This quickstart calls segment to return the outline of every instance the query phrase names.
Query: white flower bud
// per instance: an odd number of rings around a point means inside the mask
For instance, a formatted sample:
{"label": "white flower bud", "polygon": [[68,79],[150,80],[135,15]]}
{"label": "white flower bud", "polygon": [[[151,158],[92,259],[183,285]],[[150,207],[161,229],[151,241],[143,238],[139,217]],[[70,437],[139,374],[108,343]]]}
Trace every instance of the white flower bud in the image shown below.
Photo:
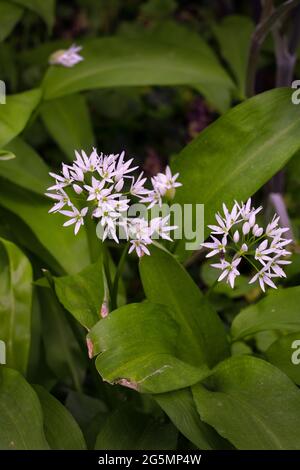
{"label": "white flower bud", "polygon": [[235,243],[238,243],[240,236],[238,230],[236,230],[233,236],[233,239]]}
{"label": "white flower bud", "polygon": [[244,243],[241,248],[241,249],[243,252],[247,252],[248,250],[248,246]]}
{"label": "white flower bud", "polygon": [[83,188],[76,184],[73,184],[73,188],[76,193],[79,194],[83,191]]}
{"label": "white flower bud", "polygon": [[254,236],[259,237],[263,234],[263,228],[259,227],[258,224],[255,224],[253,228],[252,232]]}
{"label": "white flower bud", "polygon": [[115,186],[115,190],[118,192],[121,191],[124,185],[124,180],[123,178],[121,179],[117,182]]}
{"label": "white flower bud", "polygon": [[248,222],[249,222],[250,227],[253,227],[255,223],[256,218],[255,213],[252,213],[249,218]]}
{"label": "white flower bud", "polygon": [[244,235],[247,235],[250,231],[251,228],[249,223],[247,222],[246,221],[243,225],[242,230]]}

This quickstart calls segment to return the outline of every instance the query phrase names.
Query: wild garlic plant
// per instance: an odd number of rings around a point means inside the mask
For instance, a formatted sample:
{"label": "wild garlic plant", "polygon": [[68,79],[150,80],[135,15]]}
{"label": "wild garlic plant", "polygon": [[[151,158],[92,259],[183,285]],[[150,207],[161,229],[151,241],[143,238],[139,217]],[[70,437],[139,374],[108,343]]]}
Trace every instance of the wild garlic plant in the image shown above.
{"label": "wild garlic plant", "polygon": [[225,280],[233,289],[236,277],[240,275],[241,262],[244,260],[254,269],[255,273],[248,283],[251,284],[258,281],[263,292],[265,292],[265,285],[277,289],[272,279],[286,277],[282,267],[291,263],[291,261],[284,259],[291,254],[285,247],[293,241],[282,236],[290,229],[279,226],[279,216],[275,215],[272,220],[265,229],[257,224],[256,218],[257,214],[262,210],[262,207],[256,208],[252,207],[251,198],[245,203],[241,203],[235,202],[231,211],[223,203],[223,216],[218,212],[215,216],[218,225],[209,225],[211,232],[211,241],[201,244],[210,250],[206,257],[209,258],[215,256],[219,256],[219,262],[211,264],[211,266],[222,271],[217,281]]}

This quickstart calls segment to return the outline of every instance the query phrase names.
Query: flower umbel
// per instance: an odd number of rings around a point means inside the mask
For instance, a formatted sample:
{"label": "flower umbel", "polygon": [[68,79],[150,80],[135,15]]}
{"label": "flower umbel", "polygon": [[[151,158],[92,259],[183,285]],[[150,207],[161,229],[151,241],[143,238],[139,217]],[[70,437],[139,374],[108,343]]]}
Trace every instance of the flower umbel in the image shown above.
{"label": "flower umbel", "polygon": [[[131,174],[139,167],[131,165],[134,159],[124,160],[125,153],[105,155],[94,150],[89,157],[84,151],[79,152],[75,151],[75,159],[72,165],[63,164],[61,174],[50,173],[56,183],[49,188],[46,195],[54,200],[54,205],[49,212],[58,212],[68,217],[63,226],[74,225],[74,231],[76,235],[84,224],[85,217],[89,216],[99,221],[97,231],[99,230],[102,241],[109,237],[119,244],[120,234],[130,243],[129,253],[135,251],[139,257],[150,254],[148,247],[156,237],[172,241],[169,233],[178,227],[169,224],[169,216],[157,217],[149,221],[142,217],[128,218],[127,213],[134,202],[146,202],[145,211],[149,213],[148,209],[157,204],[161,205],[163,194],[182,185],[176,181],[178,174],[172,176],[170,168],[167,166],[165,178],[163,173],[159,173],[159,192],[154,181],[153,189],[146,189],[147,180],[141,172],[137,179]],[[156,200],[153,196],[154,192],[159,196]]]}
{"label": "flower umbel", "polygon": [[249,200],[244,204],[235,203],[230,212],[224,203],[223,206],[223,214],[217,212],[216,217],[217,225],[210,225],[212,241],[201,244],[210,250],[206,256],[207,258],[217,255],[220,257],[220,262],[211,265],[222,271],[217,281],[226,280],[233,289],[235,278],[240,275],[238,268],[243,258],[256,271],[255,275],[250,279],[249,284],[258,281],[261,288],[265,293],[265,285],[277,289],[272,279],[286,277],[282,267],[292,262],[282,258],[292,254],[284,248],[293,241],[283,238],[283,234],[290,229],[279,226],[279,216],[275,215],[272,220],[267,226],[265,230],[256,223],[256,216],[262,209],[262,207],[256,208],[252,207],[251,199],[247,199]]}

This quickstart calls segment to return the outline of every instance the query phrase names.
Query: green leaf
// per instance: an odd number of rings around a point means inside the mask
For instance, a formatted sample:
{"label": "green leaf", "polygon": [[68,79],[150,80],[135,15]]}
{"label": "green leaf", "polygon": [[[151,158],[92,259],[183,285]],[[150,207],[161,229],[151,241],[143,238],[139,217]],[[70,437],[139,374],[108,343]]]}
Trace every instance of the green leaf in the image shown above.
{"label": "green leaf", "polygon": [[43,417],[41,407],[38,398],[33,390],[23,377],[17,371],[4,367],[0,367],[0,414],[1,418],[0,435],[0,450],[7,450],[11,449],[20,450],[42,450],[49,449],[44,433],[43,426]]}
{"label": "green leaf", "polygon": [[121,383],[142,392],[153,393],[160,393],[185,387],[197,382],[208,373],[208,368],[202,365],[197,367],[183,361],[178,349],[179,326],[172,319],[166,306],[148,303],[141,304],[130,304],[114,311],[107,317],[99,321],[89,333],[89,338],[92,342],[94,355],[99,354],[96,360],[96,366],[103,379],[111,383]]}
{"label": "green leaf", "polygon": [[44,103],[41,109],[41,115],[45,125],[53,139],[57,142],[59,146],[66,155],[70,161],[74,161],[74,150],[84,150],[89,153],[94,143],[94,139],[91,121],[88,108],[84,96],[76,94],[50,101]]}
{"label": "green leaf", "polygon": [[75,273],[80,271],[90,263],[90,259],[88,242],[85,230],[81,230],[76,237],[71,226],[66,228],[62,226],[65,218],[59,214],[48,214],[51,204],[48,200],[5,181],[1,179],[0,190],[0,205],[7,209],[19,217],[31,230],[42,245],[53,257],[62,268],[63,273]]}
{"label": "green leaf", "polygon": [[22,6],[38,14],[45,22],[48,26],[48,30],[51,31],[54,23],[55,17],[55,5],[56,1],[54,0],[10,0],[11,2]]}
{"label": "green leaf", "polygon": [[158,394],[154,396],[157,402],[182,434],[201,450],[208,450],[227,449],[229,445],[225,440],[218,435],[214,429],[201,420],[194,401],[190,389],[186,388],[181,390],[173,391],[168,393]]}
{"label": "green leaf", "polygon": [[0,176],[23,188],[41,195],[44,195],[46,188],[52,184],[52,181],[48,174],[49,169],[40,156],[36,153],[34,149],[23,140],[18,137],[6,145],[7,150],[9,151],[17,157],[13,161],[3,162],[0,166]]}
{"label": "green leaf", "polygon": [[32,269],[29,261],[17,246],[10,242],[0,238],[0,264],[1,268],[0,273],[0,322],[1,326],[0,331],[0,339],[6,343],[6,362],[9,366],[19,370],[21,373],[26,374],[30,344],[31,315],[32,293]]}
{"label": "green leaf", "polygon": [[11,32],[20,19],[23,13],[23,9],[4,0],[0,0],[0,42],[4,40]]}
{"label": "green leaf", "polygon": [[[266,92],[248,100],[232,109],[208,127],[173,160],[172,170],[180,173],[179,181],[184,185],[176,191],[175,203],[186,204],[204,204],[205,210],[205,225],[213,223],[215,214],[224,203],[231,205],[235,199],[244,200],[253,194],[283,166],[299,147],[300,115],[298,108],[291,101],[291,90],[287,88],[282,88]],[[179,242],[178,252],[183,258],[192,252],[185,253],[185,239]],[[270,116],[278,116],[272,120]],[[273,155],[267,159],[266,155]],[[209,233],[206,229],[205,236]]]}
{"label": "green leaf", "polygon": [[82,432],[74,419],[67,409],[55,398],[42,387],[38,385],[34,386],[35,391],[39,398],[42,407],[44,419],[44,427],[46,438],[51,448],[55,450],[85,450],[86,446]]}
{"label": "green leaf", "polygon": [[171,23],[165,23],[163,28],[159,28],[143,33],[91,40],[85,42],[82,52],[84,60],[71,69],[56,66],[49,69],[43,84],[45,99],[51,99],[84,90],[99,88],[123,86],[168,85],[196,84],[198,89],[209,84],[229,89],[233,86],[229,77],[220,65],[213,52],[197,34]]}
{"label": "green leaf", "polygon": [[292,380],[298,385],[300,385],[300,364],[299,360],[300,356],[300,327],[298,332],[285,335],[280,338],[271,345],[265,353],[267,360],[275,366],[281,370]]}
{"label": "green leaf", "polygon": [[16,157],[13,153],[8,151],[9,150],[0,150],[0,161],[3,162],[12,160],[16,158]]}
{"label": "green leaf", "polygon": [[238,85],[240,95],[241,99],[245,97],[245,88],[247,67],[249,51],[251,41],[251,37],[254,30],[254,25],[249,17],[240,15],[230,15],[223,18],[221,22],[212,27],[218,41],[222,55],[229,65],[234,75]]}
{"label": "green leaf", "polygon": [[86,348],[86,356],[83,355],[77,340],[64,312],[51,289],[47,287],[39,287],[39,298],[41,307],[42,319],[42,333],[47,363],[49,367],[59,380],[63,380],[70,385],[70,377],[76,390],[81,392],[81,385],[85,372],[85,364],[88,353]]}
{"label": "green leaf", "polygon": [[0,147],[3,147],[21,132],[26,125],[32,113],[39,103],[41,96],[41,90],[39,89],[29,91],[13,95],[7,96],[5,105],[0,105]]}
{"label": "green leaf", "polygon": [[229,355],[229,349],[224,328],[221,321],[201,292],[185,270],[169,252],[152,246],[151,251],[151,256],[146,256],[140,259],[140,273],[147,300],[168,306],[171,314],[176,323],[180,326],[180,332],[178,340],[178,349],[182,355],[183,359],[192,364],[197,365],[205,363],[212,366]]}
{"label": "green leaf", "polygon": [[300,325],[299,306],[300,298],[300,287],[291,287],[293,288],[284,289],[277,291],[273,291],[260,301],[255,304],[248,307],[241,311],[234,319],[231,329],[233,340],[238,340],[248,336],[252,336],[260,331],[271,330],[278,330],[290,332],[300,331]]}
{"label": "green leaf", "polygon": [[79,273],[74,275],[54,278],[56,294],[63,305],[76,319],[80,323],[86,328],[89,329],[93,327],[99,320],[101,307],[104,296],[104,290],[102,266],[102,256],[100,256],[99,260],[95,263],[89,266]]}
{"label": "green leaf", "polygon": [[170,450],[176,448],[177,442],[177,431],[172,424],[166,424],[153,420],[152,416],[143,414],[135,410],[129,405],[125,405],[120,409],[116,410],[108,416],[97,437],[95,446],[95,450]]}
{"label": "green leaf", "polygon": [[249,356],[236,356],[219,364],[211,376],[203,384],[199,384],[193,387],[193,394],[199,412],[203,420],[215,428],[219,434],[226,438],[240,450],[288,450],[299,449],[300,421],[300,392],[287,376],[278,369],[263,360]]}

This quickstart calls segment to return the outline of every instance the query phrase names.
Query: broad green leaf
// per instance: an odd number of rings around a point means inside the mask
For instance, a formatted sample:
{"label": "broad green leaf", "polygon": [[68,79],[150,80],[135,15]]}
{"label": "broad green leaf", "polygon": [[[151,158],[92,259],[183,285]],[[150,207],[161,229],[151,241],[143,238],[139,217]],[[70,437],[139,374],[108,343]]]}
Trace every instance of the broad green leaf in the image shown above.
{"label": "broad green leaf", "polygon": [[130,405],[126,405],[119,409],[114,411],[108,416],[97,437],[95,448],[97,450],[170,450],[176,448],[177,442],[177,431],[172,424],[166,424],[153,420],[152,416],[143,414],[134,410]]}
{"label": "broad green leaf", "polygon": [[99,260],[86,268],[78,274],[67,276],[54,278],[56,294],[63,305],[85,328],[90,329],[98,322],[101,317],[100,312],[104,296],[104,290],[102,266],[102,256],[100,256]]}
{"label": "broad green leaf", "polygon": [[44,450],[49,449],[44,433],[43,426],[43,418],[41,406],[37,396],[34,391],[22,376],[17,371],[4,367],[0,367],[0,418],[1,423],[0,430],[0,450]]}
{"label": "broad green leaf", "polygon": [[43,410],[45,435],[51,449],[58,450],[85,450],[86,446],[82,432],[74,419],[67,409],[55,398],[42,387],[37,384],[34,388],[39,399]]}
{"label": "broad green leaf", "polygon": [[249,51],[251,41],[251,37],[254,30],[254,25],[249,17],[240,15],[231,15],[229,16],[225,16],[220,23],[213,26],[213,30],[218,41],[222,56],[229,65],[234,75],[238,85],[240,97],[245,98],[245,87],[247,67]]}
{"label": "broad green leaf", "polygon": [[88,353],[87,348],[85,358],[66,316],[66,312],[62,309],[53,292],[49,287],[39,287],[39,298],[41,307],[42,319],[42,330],[43,342],[45,346],[45,352],[47,363],[50,368],[57,378],[70,385],[70,378],[76,390],[81,392],[81,385],[85,371],[85,365]]}
{"label": "broad green leaf", "polygon": [[[204,204],[205,214],[205,226],[214,221],[214,215],[221,207],[223,202],[231,205],[235,199],[244,200],[253,194],[281,168],[292,156],[299,147],[300,115],[298,107],[291,103],[291,90],[287,88],[282,88],[266,92],[248,100],[229,111],[208,127],[173,160],[172,171],[180,173],[179,181],[184,185],[176,191],[175,202],[182,204]],[[183,258],[192,252],[184,253],[185,247],[185,239],[178,244],[178,252]],[[276,119],[269,118],[276,115]]]}
{"label": "broad green leaf", "polygon": [[201,450],[208,450],[227,449],[229,445],[224,439],[220,437],[214,429],[201,420],[191,393],[190,389],[186,388],[181,390],[155,395],[155,399],[174,424],[182,434]]}
{"label": "broad green leaf", "polygon": [[86,233],[83,228],[75,237],[72,227],[63,227],[64,217],[59,214],[49,214],[48,212],[51,206],[50,202],[44,198],[15,186],[1,178],[0,191],[0,205],[7,209],[20,218],[30,229],[34,234],[38,240],[57,262],[65,273],[75,273],[80,271],[90,263],[89,248]]}
{"label": "broad green leaf", "polygon": [[0,150],[0,161],[3,162],[12,160],[16,158],[16,156],[11,152],[7,150]]}
{"label": "broad green leaf", "polygon": [[11,32],[17,23],[20,19],[23,13],[23,9],[16,5],[12,4],[5,0],[1,0],[0,3],[0,42],[4,40]]}
{"label": "broad green leaf", "polygon": [[45,99],[51,99],[84,90],[99,88],[123,86],[168,85],[196,84],[198,89],[209,84],[229,89],[233,86],[231,80],[219,63],[213,52],[205,42],[195,33],[173,24],[165,23],[164,27],[138,34],[118,36],[85,41],[82,53],[84,60],[71,69],[56,66],[49,69],[43,84]]}
{"label": "broad green leaf", "polygon": [[23,140],[18,137],[6,145],[7,150],[9,151],[17,157],[12,161],[3,162],[0,166],[0,176],[23,188],[37,193],[43,195],[52,182],[52,181],[48,174],[49,169],[40,156],[36,153],[34,149]]}
{"label": "broad green leaf", "polygon": [[5,105],[0,105],[0,147],[3,147],[21,132],[26,125],[32,113],[39,103],[41,96],[41,90],[35,88],[34,90],[28,91],[14,95],[7,96]]}
{"label": "broad green leaf", "polygon": [[275,366],[282,370],[286,375],[298,385],[300,385],[300,327],[298,332],[285,335],[280,338],[271,345],[265,353],[267,360]]}
{"label": "broad green leaf", "polygon": [[27,367],[30,344],[31,314],[32,298],[32,269],[30,263],[26,257],[16,245],[4,239],[0,238],[0,335],[0,339],[6,343],[6,362],[9,366],[15,368],[25,375]]}
{"label": "broad green leaf", "polygon": [[94,143],[94,139],[91,121],[88,108],[84,96],[77,94],[60,98],[44,103],[41,109],[41,115],[45,125],[53,139],[57,142],[59,146],[71,162],[75,159],[74,150],[84,150],[90,152]]}
{"label": "broad green leaf", "polygon": [[278,369],[263,360],[249,356],[236,356],[219,364],[209,378],[205,380],[205,384],[199,384],[193,387],[194,399],[202,419],[215,428],[219,434],[227,439],[240,450],[294,450],[299,449],[300,441],[300,392],[287,376]]}
{"label": "broad green leaf", "polygon": [[155,393],[160,393],[185,387],[196,383],[208,373],[208,368],[204,365],[196,367],[187,362],[184,362],[178,350],[179,327],[171,317],[168,307],[158,304],[142,303],[140,304],[130,304],[112,312],[108,317],[99,321],[90,332],[88,337],[92,342],[94,355],[99,354],[96,360],[96,366],[103,379],[111,383],[121,383],[142,392]]}
{"label": "broad green leaf", "polygon": [[248,307],[241,311],[234,320],[231,329],[233,340],[238,340],[248,336],[252,336],[260,331],[271,330],[278,330],[290,332],[296,332],[300,330],[300,318],[299,314],[300,292],[300,287],[293,287],[271,292],[263,299],[255,304]]}
{"label": "broad green leaf", "polygon": [[52,28],[54,23],[55,15],[55,6],[56,0],[10,0],[11,3],[17,4],[24,7],[29,9],[36,13],[45,21],[48,26],[49,32]]}
{"label": "broad green leaf", "polygon": [[147,300],[168,306],[174,320],[180,327],[178,342],[178,349],[182,355],[183,359],[195,365],[206,363],[211,367],[226,357],[229,353],[225,330],[218,316],[185,270],[170,253],[153,246],[151,250],[151,256],[141,257],[140,266],[140,273]]}

